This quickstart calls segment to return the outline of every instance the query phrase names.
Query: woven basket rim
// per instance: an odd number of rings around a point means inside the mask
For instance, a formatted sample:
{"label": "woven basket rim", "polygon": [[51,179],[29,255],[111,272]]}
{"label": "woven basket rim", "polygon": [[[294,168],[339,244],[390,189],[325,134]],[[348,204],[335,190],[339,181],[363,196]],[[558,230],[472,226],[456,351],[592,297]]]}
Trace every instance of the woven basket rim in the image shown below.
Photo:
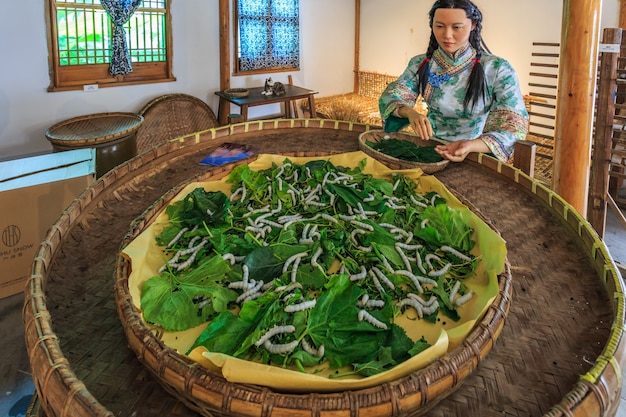
{"label": "woven basket rim", "polygon": [[[83,115],[64,120],[53,125],[45,131],[45,136],[51,143],[68,147],[83,147],[87,144],[98,144],[107,142],[124,137],[135,132],[140,127],[144,120],[143,116],[139,114],[130,112],[108,112]],[[76,134],[63,136],[64,134],[54,132],[75,123],[99,121],[103,121],[107,120],[109,124],[116,125],[118,128],[104,135],[98,130],[84,132],[81,138],[75,138]]]}
{"label": "woven basket rim", "polygon": [[359,135],[359,149],[386,165],[398,166],[404,169],[419,168],[426,174],[430,174],[438,172],[442,170],[451,162],[447,159],[434,163],[415,162],[404,160],[387,155],[367,145],[367,140],[379,140],[385,137],[408,140],[419,146],[423,146],[440,144],[441,142],[434,140],[425,140],[421,139],[415,135],[403,132],[397,132],[389,133],[382,130],[370,130]]}
{"label": "woven basket rim", "polygon": [[223,90],[223,93],[229,96],[234,97],[247,97],[249,94],[249,89],[245,88],[231,88]]}
{"label": "woven basket rim", "polygon": [[[509,262],[505,259],[505,270],[498,277],[498,294],[461,345],[429,365],[397,380],[380,384],[374,387],[332,392],[318,392],[307,394],[284,393],[265,387],[226,381],[222,375],[198,365],[189,358],[166,346],[159,338],[160,332],[146,325],[139,310],[135,306],[129,294],[128,279],[130,272],[130,261],[120,253],[138,234],[142,232],[183,188],[193,182],[210,180],[214,176],[209,172],[208,176],[195,177],[181,183],[167,192],[135,221],[121,244],[115,275],[115,290],[120,318],[130,345],[140,359],[169,391],[191,408],[208,417],[213,415],[209,412],[225,413],[222,400],[211,402],[175,388],[182,377],[186,386],[196,384],[201,386],[200,392],[213,391],[218,384],[227,393],[236,392],[249,402],[260,389],[272,394],[282,407],[295,397],[311,399],[302,403],[313,404],[317,401],[331,400],[347,401],[346,406],[365,400],[368,406],[389,401],[385,393],[398,393],[393,387],[399,385],[414,386],[414,381],[419,379],[431,384],[452,384],[448,389],[421,399],[411,411],[431,407],[457,388],[492,348],[503,326],[510,305],[512,288],[511,282],[512,278]],[[463,196],[452,193],[499,235],[499,231]],[[158,373],[163,369],[176,369],[180,373],[174,377],[171,373]],[[159,358],[158,364],[145,361],[146,355]],[[305,153],[305,156],[322,156],[328,153]],[[256,415],[251,406],[249,416]],[[285,156],[292,156],[292,153],[281,153]],[[141,346],[134,345],[140,341]],[[422,392],[414,392],[415,396]]]}

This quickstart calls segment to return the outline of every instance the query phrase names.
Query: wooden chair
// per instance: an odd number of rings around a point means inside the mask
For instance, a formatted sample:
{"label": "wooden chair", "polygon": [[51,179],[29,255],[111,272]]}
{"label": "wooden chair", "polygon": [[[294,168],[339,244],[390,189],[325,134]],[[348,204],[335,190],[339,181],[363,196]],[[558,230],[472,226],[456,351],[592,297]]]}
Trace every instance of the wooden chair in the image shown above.
{"label": "wooden chair", "polygon": [[185,94],[175,93],[158,97],[146,104],[139,113],[144,117],[144,121],[137,132],[137,153],[142,153],[165,141],[190,134],[198,131],[202,131],[219,126],[214,113],[206,103],[196,97]]}

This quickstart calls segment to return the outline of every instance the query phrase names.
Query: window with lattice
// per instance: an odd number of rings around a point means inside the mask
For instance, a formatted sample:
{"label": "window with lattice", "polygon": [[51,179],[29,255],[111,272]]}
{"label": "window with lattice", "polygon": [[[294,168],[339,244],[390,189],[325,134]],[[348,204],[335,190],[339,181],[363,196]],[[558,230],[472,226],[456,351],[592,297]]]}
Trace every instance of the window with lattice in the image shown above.
{"label": "window with lattice", "polygon": [[[171,51],[170,13],[168,0],[143,0],[122,26],[129,57],[129,72],[121,74],[111,71],[112,54],[115,29],[110,16],[100,0],[49,0],[49,22],[50,72],[51,78],[50,91],[75,89],[81,89],[84,85],[97,84],[102,87],[174,80],[171,67],[172,49]],[[130,0],[121,0],[118,4],[130,4]]]}
{"label": "window with lattice", "polygon": [[291,71],[299,69],[300,61],[299,14],[299,0],[235,0],[235,73],[240,73]]}

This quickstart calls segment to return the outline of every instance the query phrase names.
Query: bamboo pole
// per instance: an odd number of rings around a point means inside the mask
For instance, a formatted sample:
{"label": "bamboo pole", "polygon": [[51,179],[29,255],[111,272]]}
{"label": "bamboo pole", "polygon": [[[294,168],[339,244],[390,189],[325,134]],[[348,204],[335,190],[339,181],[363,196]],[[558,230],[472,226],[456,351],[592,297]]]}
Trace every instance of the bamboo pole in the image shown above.
{"label": "bamboo pole", "polygon": [[601,0],[564,0],[560,58],[558,84],[558,93],[556,105],[555,148],[553,183],[553,189],[583,216],[586,216],[588,192],[595,91],[601,7]]}

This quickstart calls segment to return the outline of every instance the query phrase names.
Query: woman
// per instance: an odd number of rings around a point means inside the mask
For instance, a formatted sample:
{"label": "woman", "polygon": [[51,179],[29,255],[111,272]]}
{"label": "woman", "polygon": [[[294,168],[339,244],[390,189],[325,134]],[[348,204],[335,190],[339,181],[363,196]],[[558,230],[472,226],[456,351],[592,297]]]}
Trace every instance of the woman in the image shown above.
{"label": "woman", "polygon": [[[395,132],[409,125],[421,139],[427,139],[433,136],[448,142],[435,148],[442,157],[459,163],[471,152],[491,153],[502,161],[509,161],[512,155],[514,142],[525,138],[528,130],[528,115],[515,71],[505,59],[490,54],[481,39],[482,14],[470,0],[437,0],[430,10],[431,37],[427,52],[411,59],[405,71],[396,81],[389,84],[378,102],[385,132]],[[419,96],[428,104],[428,116],[418,113],[414,107]]]}

